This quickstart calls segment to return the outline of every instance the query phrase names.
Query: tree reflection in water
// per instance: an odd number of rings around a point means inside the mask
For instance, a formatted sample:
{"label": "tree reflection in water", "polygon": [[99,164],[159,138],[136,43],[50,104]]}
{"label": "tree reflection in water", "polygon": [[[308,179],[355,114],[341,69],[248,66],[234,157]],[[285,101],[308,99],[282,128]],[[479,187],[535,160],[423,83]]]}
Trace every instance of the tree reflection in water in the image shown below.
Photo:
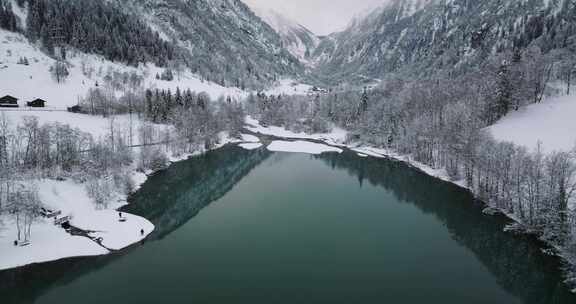
{"label": "tree reflection in water", "polygon": [[[528,237],[504,233],[503,228],[507,221],[500,217],[483,216],[481,204],[475,204],[472,196],[464,190],[426,175],[399,162],[373,158],[361,158],[351,151],[340,154],[325,154],[312,157],[327,164],[335,170],[344,170],[358,179],[360,186],[367,183],[384,188],[394,194],[400,202],[414,205],[426,214],[434,215],[449,231],[453,239],[474,254],[493,275],[502,288],[521,299],[525,303],[576,303],[576,299],[561,282],[558,260],[541,254],[539,243]],[[249,173],[266,159],[280,161],[286,154],[273,154],[263,149],[250,151],[233,146],[228,147],[173,165],[167,170],[157,173],[148,180],[141,190],[131,197],[132,204],[121,210],[146,217],[156,225],[156,229],[147,242],[159,241],[186,223],[212,202],[222,197]],[[0,272],[0,303],[32,303],[50,289],[65,285],[77,279],[123,258],[140,247],[136,245],[129,249],[105,257],[79,258],[69,259]]]}

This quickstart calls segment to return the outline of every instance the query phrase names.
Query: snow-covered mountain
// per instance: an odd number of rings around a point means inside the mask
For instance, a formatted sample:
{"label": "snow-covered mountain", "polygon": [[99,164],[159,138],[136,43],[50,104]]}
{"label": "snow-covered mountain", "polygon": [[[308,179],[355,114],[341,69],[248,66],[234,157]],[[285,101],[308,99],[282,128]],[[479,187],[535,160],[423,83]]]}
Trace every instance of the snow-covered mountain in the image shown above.
{"label": "snow-covered mountain", "polygon": [[522,0],[512,1],[490,0],[393,0],[364,18],[354,22],[343,32],[333,34],[323,40],[313,55],[319,63],[316,74],[333,81],[338,81],[343,79],[368,80],[380,78],[389,72],[407,71],[416,75],[428,74],[443,70],[452,73],[464,70],[481,64],[487,56],[524,48],[534,41],[539,41],[539,45],[544,52],[576,44],[576,5],[573,1],[561,0]]}
{"label": "snow-covered mountain", "polygon": [[[306,73],[306,67],[313,69],[311,79],[320,79],[329,82],[368,82],[385,77],[389,73],[402,72],[418,76],[434,73],[439,70],[452,74],[480,65],[491,55],[523,48],[537,40],[544,53],[559,48],[567,48],[576,46],[576,3],[568,0],[524,0],[512,1],[490,0],[391,0],[381,7],[353,21],[347,29],[320,39],[304,27],[273,11],[259,11],[255,13],[240,0],[0,0],[0,27],[13,31],[16,26],[30,41],[31,45],[41,46],[43,51],[49,54],[53,53],[55,37],[80,52],[102,56],[107,60],[132,66],[144,63],[152,63],[163,68],[184,69],[198,75],[203,79],[225,86],[262,89],[283,78],[298,78]],[[12,15],[5,13],[12,10]]]}
{"label": "snow-covered mountain", "polygon": [[274,29],[282,38],[283,45],[289,52],[303,63],[309,66],[313,64],[312,60],[312,54],[320,42],[320,38],[313,33],[308,29],[300,24],[292,20],[273,10],[254,9],[255,13],[264,21]]}
{"label": "snow-covered mountain", "polygon": [[[293,77],[302,72],[302,64],[284,48],[281,37],[272,29],[252,12],[243,2],[235,0],[196,0],[192,1],[172,0],[130,0],[129,2],[133,9],[146,19],[149,25],[159,32],[167,39],[190,52],[190,65],[201,74],[217,74],[216,78],[227,78],[227,84],[238,86],[244,86],[241,79],[248,79],[253,82],[263,84],[284,77]],[[127,1],[118,0],[119,6],[128,7]]]}
{"label": "snow-covered mountain", "polygon": [[191,1],[171,0],[0,0],[0,27],[10,31],[19,31],[29,39],[31,44],[39,45],[48,55],[54,55],[54,46],[62,43],[81,52],[103,56],[108,60],[133,66],[143,63],[152,63],[165,68],[169,67],[188,70],[199,75],[204,79],[225,86],[234,86],[244,88],[262,88],[282,78],[294,78],[303,72],[303,66],[298,59],[285,49],[280,35],[253,13],[243,2],[235,0],[197,0]]}

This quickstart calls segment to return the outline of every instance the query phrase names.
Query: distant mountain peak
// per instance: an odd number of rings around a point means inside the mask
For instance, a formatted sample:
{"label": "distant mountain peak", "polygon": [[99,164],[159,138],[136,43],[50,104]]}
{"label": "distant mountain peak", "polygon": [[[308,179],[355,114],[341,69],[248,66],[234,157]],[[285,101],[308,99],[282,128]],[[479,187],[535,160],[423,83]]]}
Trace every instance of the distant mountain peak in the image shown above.
{"label": "distant mountain peak", "polygon": [[320,42],[320,38],[304,26],[272,9],[253,9],[254,13],[259,17],[280,35],[284,46],[290,53],[305,65],[310,66],[314,63],[311,59],[313,52]]}

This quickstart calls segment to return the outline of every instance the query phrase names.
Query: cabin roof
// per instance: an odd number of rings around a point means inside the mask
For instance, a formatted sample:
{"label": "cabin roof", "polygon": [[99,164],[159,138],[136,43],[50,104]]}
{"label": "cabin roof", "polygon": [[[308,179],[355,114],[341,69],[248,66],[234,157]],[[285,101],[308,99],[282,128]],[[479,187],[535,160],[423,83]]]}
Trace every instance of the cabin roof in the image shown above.
{"label": "cabin roof", "polygon": [[38,98],[36,99],[35,99],[31,102],[42,102],[46,103],[48,102],[42,99]]}
{"label": "cabin roof", "polygon": [[1,96],[0,101],[18,101],[18,98],[16,98],[10,95],[7,95],[2,97]]}

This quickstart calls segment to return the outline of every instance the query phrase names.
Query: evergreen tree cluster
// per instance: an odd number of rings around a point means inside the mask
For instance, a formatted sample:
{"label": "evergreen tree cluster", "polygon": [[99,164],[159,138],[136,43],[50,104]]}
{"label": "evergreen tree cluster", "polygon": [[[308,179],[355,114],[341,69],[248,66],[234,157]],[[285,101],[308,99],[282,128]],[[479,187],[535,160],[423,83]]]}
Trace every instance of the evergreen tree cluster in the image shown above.
{"label": "evergreen tree cluster", "polygon": [[166,81],[172,81],[174,80],[174,76],[172,70],[170,69],[166,69],[160,74],[156,74],[156,79]]}
{"label": "evergreen tree cluster", "polygon": [[197,93],[188,89],[183,92],[178,88],[173,94],[171,90],[147,89],[145,92],[145,96],[143,112],[146,118],[154,123],[168,123],[173,113],[182,110],[184,111],[193,109],[199,111],[207,111],[211,101],[210,97],[205,93]]}
{"label": "evergreen tree cluster", "polygon": [[0,28],[5,29],[11,31],[16,31],[18,22],[17,23],[17,18],[14,14],[12,10],[12,6],[10,1],[6,0],[0,0]]}
{"label": "evergreen tree cluster", "polygon": [[40,41],[49,53],[54,53],[54,47],[64,43],[85,52],[101,55],[110,60],[124,62],[131,65],[136,65],[143,62],[153,62],[160,66],[164,66],[179,56],[178,50],[171,44],[163,40],[143,22],[138,17],[126,13],[114,3],[107,1],[79,0],[28,0],[27,36],[34,41]]}
{"label": "evergreen tree cluster", "polygon": [[186,154],[200,149],[211,149],[220,139],[218,134],[223,131],[234,137],[239,137],[244,124],[245,114],[241,103],[230,98],[220,98],[217,102],[213,102],[209,95],[203,92],[199,93],[194,92],[189,89],[182,92],[178,87],[175,92],[169,90],[147,89],[144,94],[144,99],[137,102],[141,106],[134,108],[147,120],[153,123],[170,124],[174,126],[178,138],[170,140],[174,143],[172,149]]}

